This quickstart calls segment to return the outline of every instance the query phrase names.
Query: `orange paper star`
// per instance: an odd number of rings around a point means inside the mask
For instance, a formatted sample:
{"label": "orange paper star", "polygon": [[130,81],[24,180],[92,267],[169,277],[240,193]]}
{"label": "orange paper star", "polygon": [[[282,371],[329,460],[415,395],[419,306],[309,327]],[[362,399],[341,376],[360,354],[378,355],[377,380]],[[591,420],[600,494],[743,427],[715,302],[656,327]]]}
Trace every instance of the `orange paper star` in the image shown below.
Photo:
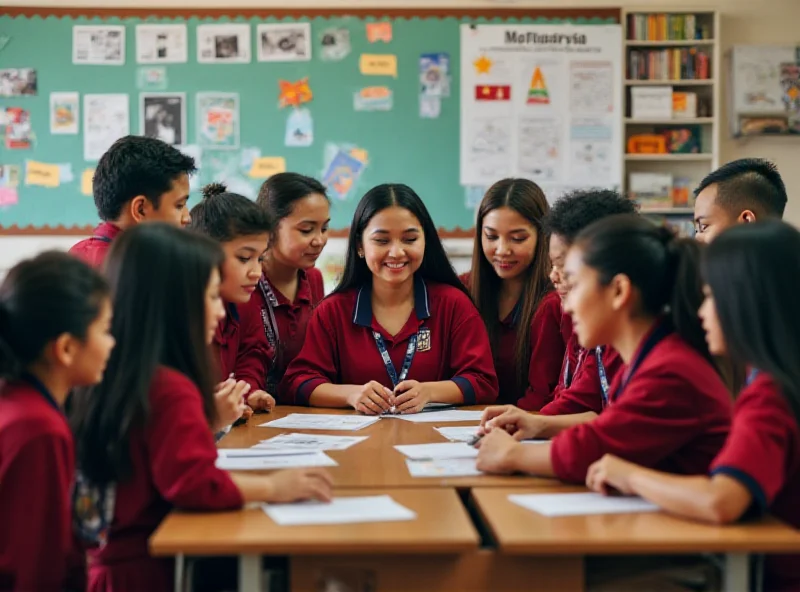
{"label": "orange paper star", "polygon": [[309,85],[309,78],[306,77],[296,82],[292,82],[279,80],[280,93],[279,96],[279,103],[280,109],[289,106],[298,106],[304,103],[310,102],[314,96]]}
{"label": "orange paper star", "polygon": [[483,54],[480,58],[473,62],[473,64],[478,74],[488,74],[493,64],[491,60],[484,55]]}

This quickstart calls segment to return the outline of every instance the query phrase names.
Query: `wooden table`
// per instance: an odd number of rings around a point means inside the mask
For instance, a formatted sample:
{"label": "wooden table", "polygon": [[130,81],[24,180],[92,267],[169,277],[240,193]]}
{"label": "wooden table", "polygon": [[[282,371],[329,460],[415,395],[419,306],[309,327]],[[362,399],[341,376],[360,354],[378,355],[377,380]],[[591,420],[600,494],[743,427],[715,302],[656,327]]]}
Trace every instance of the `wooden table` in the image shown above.
{"label": "wooden table", "polygon": [[[663,513],[642,513],[547,517],[514,504],[507,499],[510,494],[543,493],[539,490],[526,491],[515,488],[476,488],[471,491],[471,499],[483,522],[488,526],[501,553],[511,555],[573,557],[573,569],[580,569],[586,555],[660,555],[706,553],[722,553],[726,554],[725,589],[731,592],[740,592],[748,589],[749,575],[748,554],[783,553],[800,553],[800,532],[770,518],[753,523],[722,526],[709,525],[676,518]],[[560,492],[585,491],[581,488],[561,487]]]}
{"label": "wooden table", "polygon": [[337,497],[389,494],[397,502],[416,512],[417,517],[414,521],[308,526],[278,526],[258,506],[241,511],[203,514],[174,512],[167,517],[150,539],[150,550],[154,556],[176,556],[176,590],[183,590],[184,556],[239,555],[239,589],[245,591],[262,590],[261,555],[291,556],[293,590],[317,590],[312,573],[338,569],[344,565],[351,569],[365,569],[380,576],[389,572],[430,571],[438,558],[450,554],[455,562],[459,556],[477,550],[480,537],[454,489],[379,489],[337,490]]}
{"label": "wooden table", "polygon": [[[411,477],[407,468],[404,455],[392,448],[396,445],[423,444],[448,441],[433,428],[444,426],[457,426],[476,425],[477,422],[414,423],[399,419],[387,419],[357,431],[286,430],[256,426],[295,413],[328,414],[354,414],[354,411],[284,406],[280,406],[272,413],[254,415],[246,424],[235,428],[219,442],[219,448],[249,448],[264,440],[281,434],[294,432],[316,434],[368,436],[368,439],[342,451],[331,451],[325,452],[337,462],[339,466],[329,468],[337,488],[451,487],[463,490],[478,486],[485,487],[531,487],[557,485],[558,480],[526,476],[498,476],[484,475],[468,477],[430,478]],[[463,407],[468,410],[481,410],[483,406]]]}

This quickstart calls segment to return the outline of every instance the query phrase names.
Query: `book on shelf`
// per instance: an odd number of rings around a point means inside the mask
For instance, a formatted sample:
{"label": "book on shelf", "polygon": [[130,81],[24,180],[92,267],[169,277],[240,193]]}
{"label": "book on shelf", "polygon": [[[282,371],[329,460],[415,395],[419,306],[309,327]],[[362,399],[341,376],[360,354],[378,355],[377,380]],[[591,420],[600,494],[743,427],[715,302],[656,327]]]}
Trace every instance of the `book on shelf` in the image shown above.
{"label": "book on shelf", "polygon": [[699,24],[695,14],[632,13],[628,15],[627,29],[628,33],[628,40],[635,41],[686,41],[711,39],[710,27],[706,24]]}
{"label": "book on shelf", "polygon": [[631,80],[705,80],[710,79],[710,56],[707,50],[695,48],[669,48],[665,49],[629,49],[628,69],[627,78]]}
{"label": "book on shelf", "polygon": [[690,190],[691,180],[685,177],[675,177],[669,173],[636,172],[629,174],[628,197],[639,204],[641,213],[656,210],[660,212],[674,208],[688,208],[693,207],[693,197]]}

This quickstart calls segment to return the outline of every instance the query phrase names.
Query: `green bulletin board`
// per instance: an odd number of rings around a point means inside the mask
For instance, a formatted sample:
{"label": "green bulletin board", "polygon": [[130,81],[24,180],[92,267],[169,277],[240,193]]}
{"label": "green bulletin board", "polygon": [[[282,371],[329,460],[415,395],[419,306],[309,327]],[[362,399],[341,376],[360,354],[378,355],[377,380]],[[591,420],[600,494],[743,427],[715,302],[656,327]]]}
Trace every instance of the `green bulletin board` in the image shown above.
{"label": "green bulletin board", "polygon": [[[139,93],[140,68],[165,67],[167,84],[163,92],[185,92],[188,145],[197,144],[196,96],[202,92],[239,93],[240,141],[238,150],[202,150],[200,177],[193,187],[221,177],[234,180],[231,187],[254,195],[263,180],[248,178],[253,156],[285,158],[286,169],[321,178],[328,158],[338,145],[367,152],[367,164],[346,199],[333,199],[332,229],[347,228],[359,197],[369,188],[384,181],[410,184],[426,202],[436,223],[444,232],[472,227],[474,206],[467,189],[459,185],[459,25],[463,22],[572,22],[590,24],[614,22],[608,18],[553,19],[549,18],[494,19],[457,17],[431,18],[391,18],[392,41],[368,42],[365,23],[377,20],[372,17],[329,16],[293,21],[311,23],[312,60],[295,62],[258,62],[256,55],[256,26],[261,23],[287,22],[268,18],[107,18],[0,15],[0,68],[31,68],[36,71],[37,95],[0,97],[0,110],[17,107],[28,110],[34,139],[29,149],[9,149],[4,141],[0,146],[0,165],[18,165],[22,172],[18,187],[18,204],[0,206],[0,231],[32,227],[74,229],[94,225],[97,220],[93,199],[81,193],[81,175],[96,164],[84,160],[83,112],[77,135],[50,134],[50,94],[54,92],[79,92],[82,100],[86,93],[120,93],[129,95],[130,133],[140,134]],[[247,22],[251,29],[251,62],[246,64],[198,64],[196,27],[201,23]],[[135,24],[144,23],[187,23],[188,61],[184,64],[137,65]],[[122,66],[72,65],[73,25],[124,25],[125,29],[125,62]],[[313,119],[313,143],[305,148],[285,146],[286,123],[294,107],[278,108],[279,80],[296,81],[308,76],[313,99],[305,105]],[[450,94],[441,99],[441,111],[437,118],[420,117],[420,55],[428,53],[449,55]],[[371,86],[388,87],[392,92],[392,110],[367,112],[354,110],[354,93]],[[58,188],[25,185],[25,161],[63,165]],[[358,65],[361,54],[389,54],[397,56],[398,76],[362,76]],[[324,31],[343,28],[349,30],[350,53],[338,62],[321,59]]]}

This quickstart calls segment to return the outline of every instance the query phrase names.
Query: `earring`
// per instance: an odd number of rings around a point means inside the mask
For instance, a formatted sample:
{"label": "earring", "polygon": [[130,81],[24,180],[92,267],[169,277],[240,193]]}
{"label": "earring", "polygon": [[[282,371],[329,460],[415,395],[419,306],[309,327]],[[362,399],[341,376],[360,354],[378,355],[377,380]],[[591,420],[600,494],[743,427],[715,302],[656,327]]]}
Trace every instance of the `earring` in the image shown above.
{"label": "earring", "polygon": [[358,255],[360,258],[364,258],[364,252],[360,250],[358,251]]}

